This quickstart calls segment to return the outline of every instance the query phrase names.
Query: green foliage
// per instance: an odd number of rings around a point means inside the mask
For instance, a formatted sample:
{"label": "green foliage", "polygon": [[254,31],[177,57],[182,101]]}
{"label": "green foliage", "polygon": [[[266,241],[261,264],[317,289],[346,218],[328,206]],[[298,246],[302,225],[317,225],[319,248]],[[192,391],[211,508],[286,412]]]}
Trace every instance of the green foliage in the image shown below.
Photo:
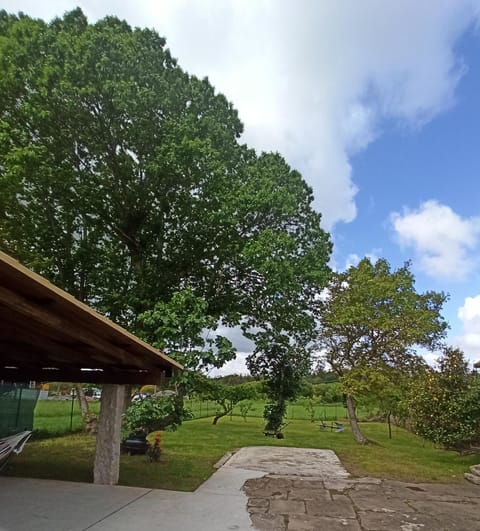
{"label": "green foliage", "polygon": [[395,271],[391,271],[388,262],[382,259],[373,264],[367,259],[363,259],[356,267],[350,267],[346,272],[334,274],[328,287],[328,292],[319,303],[319,316],[321,323],[318,347],[325,352],[325,359],[339,378],[349,406],[349,414],[354,434],[359,442],[366,442],[356,424],[354,413],[354,404],[357,399],[382,391],[387,380],[393,381],[391,372],[398,371],[407,377],[415,372],[422,363],[421,358],[416,355],[415,348],[419,346],[430,349],[436,348],[444,337],[447,324],[439,313],[447,297],[442,293],[428,292],[420,294],[415,291],[414,278],[407,264]]}
{"label": "green foliage", "polygon": [[191,386],[191,371],[221,365],[236,354],[226,337],[206,338],[199,330],[214,330],[217,325],[240,325],[257,346],[248,363],[252,371],[269,379],[270,398],[279,404],[296,396],[302,376],[309,371],[309,345],[315,326],[311,309],[320,289],[328,282],[331,241],[321,226],[321,216],[312,207],[313,191],[279,154],[256,153],[238,142],[243,128],[234,107],[205,80],[184,73],[170,53],[163,38],[152,30],[132,28],[125,22],[111,16],[90,25],[80,8],[50,23],[0,12],[0,189],[0,238],[2,248],[67,291],[168,352],[188,368],[176,383],[180,395]]}
{"label": "green foliage", "polygon": [[335,403],[342,402],[344,396],[341,387],[339,383],[335,382],[333,383],[325,383],[313,384],[314,395],[318,398],[321,403]]}
{"label": "green foliage", "polygon": [[[257,382],[250,382],[233,386],[228,386],[211,379],[205,378],[197,381],[197,392],[200,391],[201,395],[204,399],[211,400],[215,402],[219,408],[215,414],[212,424],[217,424],[218,420],[232,412],[234,407],[239,404],[241,408],[242,402],[248,401],[250,402],[257,397],[259,386]],[[247,409],[244,408],[242,414],[245,418],[249,408]]]}
{"label": "green foliage", "polygon": [[247,417],[250,411],[253,410],[254,406],[254,402],[251,400],[243,400],[243,401],[239,403],[239,405],[240,413],[245,423],[247,421]]}
{"label": "green foliage", "polygon": [[270,378],[270,399],[283,401],[294,397],[309,366],[308,343],[315,328],[311,308],[319,289],[328,281],[331,243],[321,224],[321,216],[312,208],[313,194],[298,172],[292,170],[279,154],[256,153],[238,142],[243,127],[233,106],[207,82],[185,73],[171,56],[164,39],[151,30],[132,28],[125,22],[111,16],[90,25],[79,8],[50,23],[0,13],[0,169],[0,232],[2,248],[56,284],[172,355],[188,369],[176,383],[180,395],[191,387],[191,371],[221,366],[236,354],[225,337],[201,335],[204,330],[213,331],[217,325],[241,325],[258,346],[249,362],[254,373]]}
{"label": "green foliage", "polygon": [[286,415],[286,403],[280,400],[276,402],[266,403],[264,407],[264,412],[263,416],[266,421],[265,430],[276,434],[281,432],[285,415]]}
{"label": "green foliage", "polygon": [[299,395],[304,377],[308,372],[310,365],[310,357],[311,351],[308,342],[308,333],[300,334],[292,332],[289,336],[285,332],[279,333],[272,329],[257,334],[256,348],[253,354],[247,359],[247,363],[253,375],[262,375],[265,379],[263,383],[268,402],[264,409],[264,417],[266,421],[265,429],[276,433],[280,431],[286,411],[287,401],[293,400]]}
{"label": "green foliage", "polygon": [[249,374],[228,374],[230,375],[218,376],[213,379],[217,381],[226,385],[237,385],[242,383],[246,383],[254,380],[253,376]]}
{"label": "green foliage", "polygon": [[218,325],[216,319],[208,313],[208,304],[205,299],[194,294],[192,290],[188,288],[183,290],[174,292],[171,299],[167,302],[157,302],[153,310],[147,311],[139,315],[138,319],[142,326],[141,334],[146,340],[178,361],[189,371],[198,371],[213,367],[221,367],[225,362],[234,358],[236,353],[230,341],[225,337],[213,334]]}
{"label": "green foliage", "polygon": [[[257,154],[239,142],[243,127],[233,106],[205,80],[184,73],[168,50],[164,39],[150,29],[131,28],[126,22],[109,16],[91,25],[79,8],[50,23],[0,12],[0,189],[0,231],[1,247],[56,284],[134,332],[139,332],[138,314],[153,310],[157,303],[169,304],[175,292],[187,287],[208,303],[207,314],[228,324],[253,323],[267,311],[288,305],[291,326],[303,317],[296,311],[309,287],[324,282],[331,245],[327,234],[320,228],[320,216],[312,208],[313,193],[298,173],[291,169],[279,154]],[[220,348],[228,349],[219,338]]]}
{"label": "green foliage", "polygon": [[123,421],[124,427],[127,432],[135,432],[140,431],[147,434],[155,431],[168,429],[175,430],[183,421],[191,417],[190,413],[183,408],[183,404],[174,397],[165,398],[150,398],[143,400],[132,402],[125,413]]}
{"label": "green foliage", "polygon": [[427,439],[450,448],[461,448],[480,441],[480,376],[469,372],[462,352],[457,349],[447,348],[437,363],[437,370],[426,368],[422,378],[417,379],[411,388],[407,406],[410,419],[413,423],[416,433]]}
{"label": "green foliage", "polygon": [[304,397],[311,398],[314,396],[314,386],[310,383],[303,379],[300,386],[298,393],[298,396]]}

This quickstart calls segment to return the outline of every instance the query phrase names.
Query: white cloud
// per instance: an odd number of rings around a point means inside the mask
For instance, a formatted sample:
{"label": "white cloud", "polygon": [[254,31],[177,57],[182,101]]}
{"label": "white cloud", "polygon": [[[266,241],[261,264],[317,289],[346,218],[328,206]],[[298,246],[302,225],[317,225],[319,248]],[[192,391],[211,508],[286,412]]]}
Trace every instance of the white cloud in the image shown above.
{"label": "white cloud", "polygon": [[466,357],[474,361],[480,360],[480,294],[473,297],[468,297],[466,298],[463,306],[458,309],[458,317],[463,325],[463,335],[459,338],[457,338],[457,345],[465,352]]}
{"label": "white cloud", "polygon": [[[324,215],[327,228],[339,221],[352,221],[356,215],[355,196],[357,189],[351,177],[350,155],[367,146],[376,136],[382,118],[389,117],[417,127],[453,103],[455,86],[463,72],[463,64],[453,56],[452,46],[473,17],[472,2],[437,2],[434,11],[429,3],[368,1],[347,3],[308,1],[299,2],[273,0],[260,2],[230,1],[215,16],[215,1],[198,4],[175,0],[174,4],[167,2],[169,12],[165,25],[173,51],[187,68],[206,75],[236,104],[246,125],[245,139],[258,148],[280,150],[295,167],[300,169],[315,191],[316,205]],[[155,11],[150,10],[151,20],[155,20]]]}
{"label": "white cloud", "polygon": [[353,183],[349,157],[367,146],[379,133],[383,119],[390,118],[412,127],[418,127],[453,104],[455,88],[465,68],[461,60],[454,56],[453,46],[464,31],[480,15],[478,0],[436,0],[434,9],[431,2],[368,0],[360,2],[305,0],[221,0],[161,0],[139,0],[134,2],[47,0],[41,3],[30,0],[4,0],[4,8],[13,11],[21,9],[34,15],[49,18],[80,4],[92,20],[110,13],[127,18],[130,24],[153,27],[167,38],[167,43],[182,65],[195,74],[208,77],[237,107],[246,126],[245,140],[259,149],[280,151],[294,167],[298,168],[314,189],[316,207],[323,213],[326,229],[340,221],[349,222],[356,217],[355,195],[358,187]]}
{"label": "white cloud", "polygon": [[478,264],[478,259],[475,253],[479,246],[480,240],[480,217],[462,218],[448,206],[441,204],[433,200],[423,202],[417,210],[405,209],[402,214],[396,213],[392,214],[391,219],[395,231],[401,245],[405,247],[414,249],[418,262],[419,268],[432,277],[456,280],[464,279],[474,268]]}
{"label": "white cloud", "polygon": [[346,259],[345,264],[344,270],[346,270],[352,266],[357,266],[363,258],[368,258],[373,265],[379,260],[380,256],[378,256],[382,253],[382,249],[373,249],[370,253],[366,253],[365,256],[359,256],[358,254],[354,253],[349,254]]}
{"label": "white cloud", "polygon": [[249,374],[249,371],[246,365],[246,359],[250,352],[238,352],[236,358],[228,362],[222,367],[219,369],[214,368],[209,372],[209,376],[214,377],[219,376],[223,376],[233,374]]}

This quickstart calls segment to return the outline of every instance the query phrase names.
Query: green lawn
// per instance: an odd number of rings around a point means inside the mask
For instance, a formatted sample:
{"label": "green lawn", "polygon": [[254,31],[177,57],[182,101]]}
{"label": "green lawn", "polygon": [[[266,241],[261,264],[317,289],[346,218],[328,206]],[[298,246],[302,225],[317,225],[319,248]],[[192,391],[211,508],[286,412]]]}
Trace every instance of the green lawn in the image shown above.
{"label": "green lawn", "polygon": [[[295,419],[300,420],[310,420],[313,412],[315,420],[324,420],[331,421],[346,418],[347,414],[346,408],[342,403],[332,404],[322,404],[313,402],[313,411],[309,407],[309,399],[300,399],[293,403],[290,403],[287,407],[286,419],[291,420]],[[195,400],[185,400],[185,407],[192,411],[195,418],[201,418],[213,415],[218,408],[215,402]],[[262,418],[265,404],[265,400],[256,400],[252,401],[252,406],[248,413],[248,417]],[[371,413],[364,408],[360,408],[356,411],[360,419]],[[241,416],[240,406],[236,406],[233,410],[233,416]]]}
{"label": "green lawn", "polygon": [[[285,439],[281,440],[264,437],[262,431],[263,423],[261,419],[252,418],[244,422],[240,417],[223,418],[217,426],[213,426],[210,419],[205,418],[186,422],[175,432],[162,432],[162,453],[159,463],[149,463],[144,456],[122,456],[121,465],[120,484],[126,485],[192,491],[212,474],[214,463],[227,452],[245,446],[268,445],[331,449],[335,451],[347,469],[355,476],[367,475],[371,476],[421,482],[463,482],[463,474],[471,464],[478,463],[479,456],[465,456],[439,449],[408,432],[399,428],[393,428],[393,438],[389,441],[386,426],[378,423],[365,423],[361,427],[374,444],[363,446],[356,445],[349,428],[340,433],[320,431],[317,423],[293,419],[285,430]],[[61,437],[34,441],[27,444],[22,454],[15,459],[4,474],[20,476],[82,481],[91,481],[95,441],[93,437],[80,434],[72,434]]]}
{"label": "green lawn", "polygon": [[[53,435],[58,435],[66,433],[70,431],[79,431],[82,427],[82,421],[78,401],[74,400],[72,405],[72,400],[39,400],[36,405],[34,419],[34,429],[43,433],[47,432]],[[88,404],[90,409],[94,414],[99,412],[100,402],[96,401],[93,401]]]}
{"label": "green lawn", "polygon": [[[34,420],[34,429],[44,434],[60,435],[72,431],[80,431],[82,424],[78,401],[73,401],[73,415],[72,413],[72,400],[42,400],[37,403]],[[346,418],[346,408],[340,403],[338,404],[314,404],[314,420],[325,420],[329,421]],[[185,400],[185,407],[191,411],[196,419],[203,418],[214,415],[217,409],[216,404],[212,401],[204,401],[197,399]],[[308,406],[308,400],[304,399],[288,405],[286,420],[310,420],[311,412]],[[260,400],[252,401],[252,407],[248,414],[248,418],[262,418],[265,401]],[[90,411],[98,414],[100,402],[89,402]],[[233,417],[242,415],[238,406],[233,409]],[[361,418],[367,415],[368,411],[360,409],[358,413]]]}

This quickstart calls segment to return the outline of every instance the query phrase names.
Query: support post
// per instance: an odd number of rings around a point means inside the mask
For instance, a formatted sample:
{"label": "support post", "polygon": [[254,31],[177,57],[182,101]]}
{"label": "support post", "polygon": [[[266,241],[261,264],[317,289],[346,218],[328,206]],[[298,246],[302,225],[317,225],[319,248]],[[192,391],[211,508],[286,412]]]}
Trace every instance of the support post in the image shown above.
{"label": "support post", "polygon": [[125,397],[126,393],[125,385],[105,384],[102,389],[101,405],[98,423],[98,431],[96,441],[96,448],[94,468],[94,483],[99,484],[114,485],[118,483],[119,476],[121,431],[122,414],[124,410]]}

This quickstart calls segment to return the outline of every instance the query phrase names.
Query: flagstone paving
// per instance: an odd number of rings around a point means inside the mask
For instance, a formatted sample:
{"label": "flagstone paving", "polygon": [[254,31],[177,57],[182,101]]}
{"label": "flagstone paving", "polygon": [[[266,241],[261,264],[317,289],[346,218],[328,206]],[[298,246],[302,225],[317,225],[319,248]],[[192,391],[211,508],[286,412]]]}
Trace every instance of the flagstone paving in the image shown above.
{"label": "flagstone paving", "polygon": [[243,487],[248,498],[247,507],[254,528],[260,531],[387,531],[469,531],[480,530],[480,487],[472,485],[415,484],[369,478],[337,480],[333,482],[326,478],[291,476],[279,476],[270,474],[261,478],[249,479]]}

